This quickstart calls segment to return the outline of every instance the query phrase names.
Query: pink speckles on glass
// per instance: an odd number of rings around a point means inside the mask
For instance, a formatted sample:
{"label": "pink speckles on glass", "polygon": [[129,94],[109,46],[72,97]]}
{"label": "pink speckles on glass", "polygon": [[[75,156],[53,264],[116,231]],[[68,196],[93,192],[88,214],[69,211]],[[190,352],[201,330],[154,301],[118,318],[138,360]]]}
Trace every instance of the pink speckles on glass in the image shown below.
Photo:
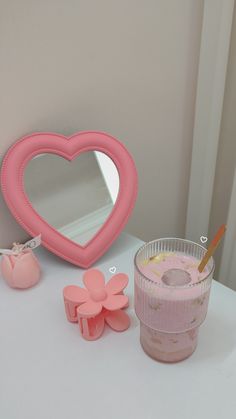
{"label": "pink speckles on glass", "polygon": [[162,361],[163,362],[177,362],[186,358],[190,356],[194,351],[197,345],[198,330],[199,328],[197,327],[186,332],[178,333],[167,333],[159,332],[147,327],[141,322],[140,327],[141,343],[143,348],[151,357]]}
{"label": "pink speckles on glass", "polygon": [[145,245],[137,252],[135,259],[135,309],[140,322],[140,338],[142,346],[147,353],[154,358],[166,362],[177,362],[189,356],[195,350],[197,343],[198,328],[205,318],[207,312],[211,283],[214,267],[213,258],[209,261],[204,271],[200,274],[197,268],[205,250],[201,245],[185,240],[184,239],[160,239]]}

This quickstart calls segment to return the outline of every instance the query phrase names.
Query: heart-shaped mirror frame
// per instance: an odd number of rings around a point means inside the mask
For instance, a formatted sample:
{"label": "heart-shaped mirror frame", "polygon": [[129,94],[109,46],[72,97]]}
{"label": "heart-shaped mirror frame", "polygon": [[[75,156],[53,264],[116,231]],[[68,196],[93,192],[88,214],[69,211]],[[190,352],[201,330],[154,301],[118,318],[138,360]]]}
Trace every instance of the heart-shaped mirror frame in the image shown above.
{"label": "heart-shaped mirror frame", "polygon": [[[53,133],[34,133],[20,139],[9,149],[4,158],[1,171],[1,183],[3,196],[12,214],[22,227],[32,236],[42,235],[42,244],[51,251],[60,257],[82,268],[88,268],[104,254],[121,232],[127,222],[135,203],[137,192],[137,173],[133,159],[123,144],[113,137],[103,132],[89,131],[91,132],[80,132],[68,137]],[[71,161],[81,154],[89,151],[100,151],[112,159],[118,171],[120,184],[117,200],[108,218],[98,232],[83,246],[72,241],[60,233],[50,225],[35,211],[26,194],[24,187],[24,170],[28,162],[37,155],[45,153],[52,153]]]}

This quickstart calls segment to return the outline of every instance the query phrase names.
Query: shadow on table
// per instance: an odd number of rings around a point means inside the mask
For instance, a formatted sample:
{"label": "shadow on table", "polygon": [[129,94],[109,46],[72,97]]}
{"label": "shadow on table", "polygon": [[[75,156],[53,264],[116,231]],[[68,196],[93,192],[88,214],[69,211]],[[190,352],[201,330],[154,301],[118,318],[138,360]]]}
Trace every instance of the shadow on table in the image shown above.
{"label": "shadow on table", "polygon": [[232,324],[229,323],[224,317],[219,314],[209,312],[205,321],[201,327],[200,325],[198,346],[196,350],[196,361],[200,360],[202,361],[204,360],[216,362],[217,361],[224,361],[234,350],[236,346],[236,338],[235,331],[236,323],[232,318]]}

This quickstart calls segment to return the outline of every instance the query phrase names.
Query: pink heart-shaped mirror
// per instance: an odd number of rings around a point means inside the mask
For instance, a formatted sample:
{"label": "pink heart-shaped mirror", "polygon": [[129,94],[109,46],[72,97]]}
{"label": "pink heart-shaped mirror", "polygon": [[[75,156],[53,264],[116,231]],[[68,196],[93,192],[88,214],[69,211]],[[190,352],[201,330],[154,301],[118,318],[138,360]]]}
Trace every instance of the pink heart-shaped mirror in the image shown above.
{"label": "pink heart-shaped mirror", "polygon": [[[4,159],[1,172],[1,182],[3,195],[10,210],[16,219],[31,236],[42,235],[42,244],[51,251],[67,261],[84,268],[91,266],[94,262],[102,256],[123,229],[133,209],[137,193],[137,175],[134,161],[124,146],[112,136],[99,132],[81,132],[68,137],[52,133],[34,133],[19,140],[9,149]],[[25,180],[27,171],[30,174],[29,168],[33,161],[37,161],[39,156],[47,156],[49,167],[56,180],[58,176],[53,172],[54,166],[51,162],[50,158],[61,161],[64,165],[60,173],[69,170],[76,160],[81,173],[86,170],[90,174],[87,162],[95,159],[90,155],[83,167],[80,159],[89,153],[103,154],[110,159],[117,171],[119,183],[119,190],[115,202],[106,218],[102,219],[102,224],[90,239],[82,244],[68,237],[71,237],[64,233],[65,229],[56,228],[56,220],[61,211],[60,204],[55,195],[53,210],[49,218],[45,217],[41,206],[34,203],[28,184]],[[43,188],[50,180],[41,169],[38,173],[38,178],[42,178],[41,184],[37,182],[33,190],[35,196],[39,196]],[[78,211],[76,205],[92,198],[91,191],[89,197],[77,191],[73,205],[74,214]],[[102,182],[96,184],[104,193],[104,188]],[[65,195],[64,202],[69,191],[67,186]],[[73,206],[68,203],[68,208]],[[58,178],[58,183],[62,182]]]}

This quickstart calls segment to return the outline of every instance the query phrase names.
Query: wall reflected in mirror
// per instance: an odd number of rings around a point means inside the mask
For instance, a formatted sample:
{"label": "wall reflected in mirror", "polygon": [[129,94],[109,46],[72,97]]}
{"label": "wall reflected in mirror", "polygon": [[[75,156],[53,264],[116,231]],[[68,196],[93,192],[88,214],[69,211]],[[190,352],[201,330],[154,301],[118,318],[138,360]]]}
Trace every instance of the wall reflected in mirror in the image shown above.
{"label": "wall reflected in mirror", "polygon": [[53,154],[42,154],[35,157],[28,162],[24,174],[24,188],[33,207],[38,213],[43,218],[52,226],[62,234],[72,240],[81,245],[85,245],[100,229],[110,214],[113,208],[117,198],[119,189],[119,177],[117,169],[114,163],[108,156],[103,153],[95,151],[91,151],[82,154],[71,162]]}

